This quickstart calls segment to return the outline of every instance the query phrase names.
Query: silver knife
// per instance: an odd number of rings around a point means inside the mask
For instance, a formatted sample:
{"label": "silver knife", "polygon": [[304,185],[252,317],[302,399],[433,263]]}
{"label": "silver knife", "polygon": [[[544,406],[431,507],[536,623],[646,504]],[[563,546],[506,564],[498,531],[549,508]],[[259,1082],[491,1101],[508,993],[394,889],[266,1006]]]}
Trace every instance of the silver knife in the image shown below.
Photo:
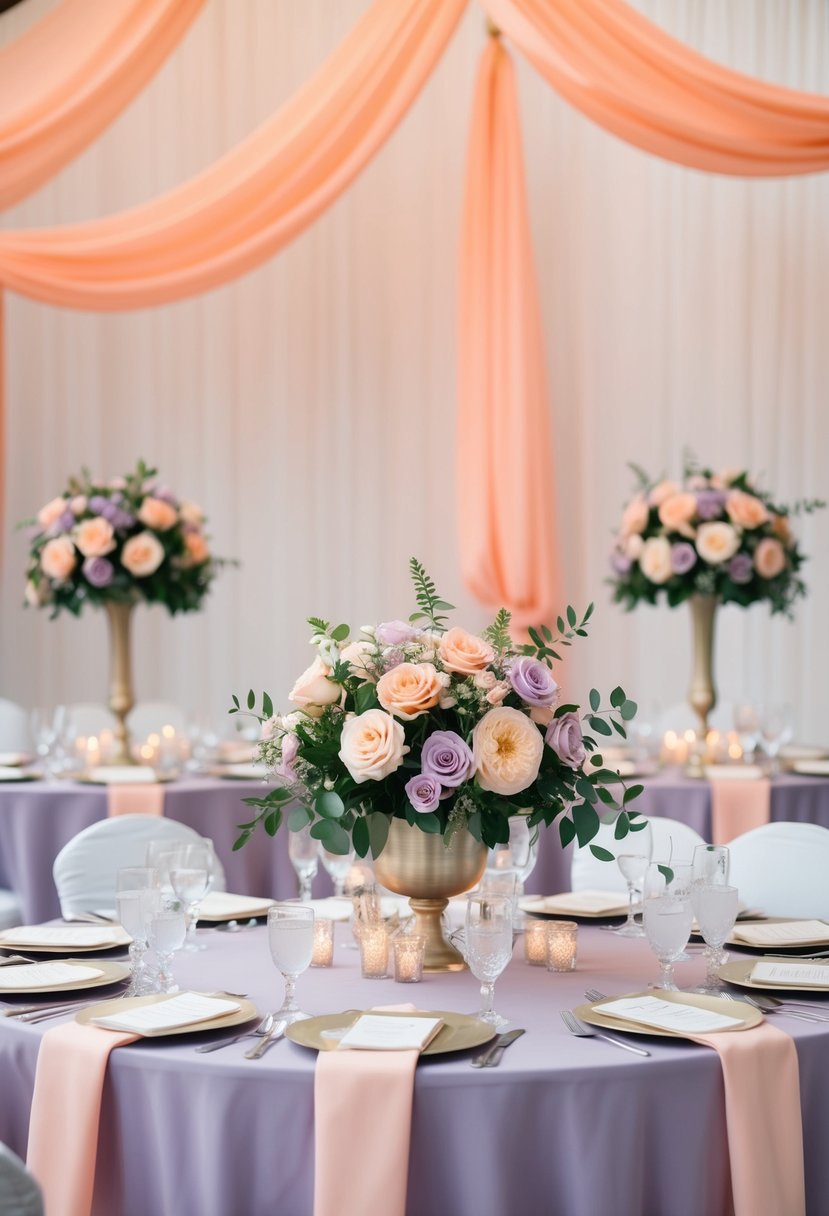
{"label": "silver knife", "polygon": [[261,1057],[272,1043],[283,1037],[287,1026],[287,1022],[283,1020],[275,1023],[269,1032],[260,1041],[256,1046],[244,1053],[245,1059],[257,1059]]}
{"label": "silver knife", "polygon": [[499,1064],[504,1051],[512,1043],[525,1033],[524,1028],[516,1028],[498,1036],[494,1042],[487,1045],[482,1052],[478,1053],[470,1062],[473,1067],[495,1067]]}

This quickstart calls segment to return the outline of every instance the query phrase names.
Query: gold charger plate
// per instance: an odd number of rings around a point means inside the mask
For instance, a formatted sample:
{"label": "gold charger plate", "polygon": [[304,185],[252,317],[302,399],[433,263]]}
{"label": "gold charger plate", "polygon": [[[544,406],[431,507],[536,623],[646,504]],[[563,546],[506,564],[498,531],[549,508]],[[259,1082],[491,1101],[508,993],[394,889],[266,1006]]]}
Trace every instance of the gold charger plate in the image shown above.
{"label": "gold charger plate", "polygon": [[764,1018],[760,1011],[742,1002],[727,1001],[704,994],[666,991],[660,989],[606,997],[602,1000],[577,1007],[573,1011],[576,1016],[587,1023],[607,1029],[661,1037],[689,1038],[685,1034],[675,1031],[642,1025],[606,1015],[596,1010],[595,1006],[613,1000],[644,996],[656,996],[672,1003],[692,1005],[733,1018],[738,1017],[742,1025],[726,1030],[710,1033],[730,1033],[749,1029],[762,1023]]}
{"label": "gold charger plate", "polygon": [[[775,943],[753,944],[737,938],[732,933],[727,940],[725,945],[739,949],[762,954],[770,952],[786,954],[808,948],[824,946],[829,948],[829,922],[827,928],[827,936],[815,939],[804,939],[795,943]],[[790,923],[800,918],[763,916],[759,917],[755,921],[749,920],[738,921],[738,924],[747,925],[754,923],[761,925],[771,925],[777,923]],[[692,929],[691,940],[702,941],[702,937],[697,929]]]}
{"label": "gold charger plate", "polygon": [[[78,991],[111,985],[126,980],[130,973],[129,967],[116,962],[102,961],[94,964],[102,972],[101,976],[45,986],[33,986],[20,985],[0,988],[0,998],[10,995],[20,995],[24,994],[35,995],[67,991]],[[74,965],[86,967],[91,966],[91,960],[70,959],[59,960],[67,965]]]}
{"label": "gold charger plate", "polygon": [[289,1025],[285,1036],[297,1044],[319,1051],[336,1049],[337,1041],[322,1038],[321,1032],[332,1030],[346,1030],[364,1013],[375,1012],[379,1015],[404,1017],[421,1016],[443,1019],[444,1023],[436,1036],[426,1047],[421,1054],[434,1055],[466,1050],[483,1044],[494,1038],[497,1033],[495,1029],[473,1016],[454,1012],[418,1010],[414,1012],[399,1012],[380,1010],[349,1010],[307,1019]]}
{"label": "gold charger plate", "polygon": [[216,910],[211,911],[209,905],[206,911],[203,906],[199,908],[198,924],[219,924],[242,920],[267,917],[269,909],[278,901],[268,898],[258,900],[248,897],[239,897],[245,899],[247,905],[238,905],[235,910],[231,909],[222,911]]}
{"label": "gold charger plate", "polygon": [[13,783],[39,781],[43,779],[43,773],[38,771],[23,771],[19,769],[15,769],[0,775],[0,783]]}
{"label": "gold charger plate", "polygon": [[5,951],[26,954],[73,955],[78,954],[87,955],[99,953],[107,953],[117,950],[122,950],[131,944],[132,938],[119,926],[112,926],[118,932],[118,940],[112,943],[98,944],[87,946],[78,945],[40,944],[29,945],[19,941],[8,941],[0,932],[0,952]]}
{"label": "gold charger plate", "polygon": [[[61,774],[61,779],[83,784],[102,786],[119,785],[118,782],[96,777],[85,771],[80,770]],[[173,782],[179,779],[180,775],[179,771],[168,771],[166,772],[155,772],[152,781],[129,781],[120,783],[134,789],[149,788],[155,784],[163,784]]]}
{"label": "gold charger plate", "polygon": [[[822,994],[829,997],[829,987],[805,984],[787,984],[759,983],[751,981],[750,974],[759,959],[752,959],[727,963],[719,969],[718,976],[730,984],[763,992],[782,994],[808,991]],[[829,978],[829,961],[815,960],[802,960],[810,965],[817,965],[825,967]],[[777,961],[797,961],[789,956],[777,958]],[[777,956],[767,955],[769,962]]]}
{"label": "gold charger plate", "polygon": [[236,781],[253,781],[262,783],[268,775],[267,767],[250,764],[229,763],[222,765],[210,765],[205,771],[207,776],[218,779]]}
{"label": "gold charger plate", "polygon": [[[223,1016],[175,1028],[146,1032],[134,1032],[144,1038],[159,1038],[229,1028],[249,1022],[260,1017],[259,1011],[251,1001],[221,993],[202,994],[235,1001],[240,1007],[238,1011],[229,1013]],[[94,1018],[123,1013],[131,1009],[164,1002],[184,993],[154,994],[147,996],[124,998],[115,998],[80,1010],[75,1016],[74,1020],[83,1025],[91,1024]],[[104,1030],[109,1028],[99,1027]]]}

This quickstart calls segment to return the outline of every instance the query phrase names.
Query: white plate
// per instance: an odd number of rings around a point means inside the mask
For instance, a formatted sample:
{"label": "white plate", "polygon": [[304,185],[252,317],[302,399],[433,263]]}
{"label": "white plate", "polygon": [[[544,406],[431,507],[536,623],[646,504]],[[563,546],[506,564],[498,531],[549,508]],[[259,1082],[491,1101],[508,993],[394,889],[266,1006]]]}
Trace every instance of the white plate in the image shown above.
{"label": "white plate", "polygon": [[247,780],[264,781],[268,774],[267,768],[263,765],[246,763],[244,764],[227,764],[207,767],[207,775],[215,778],[233,780]]}
{"label": "white plate", "polygon": [[30,763],[35,758],[29,754],[18,752],[0,752],[0,767],[19,767]]}
{"label": "white plate", "polygon": [[791,765],[792,771],[801,775],[824,776],[829,776],[829,760],[817,760],[801,761],[796,762]]}
{"label": "white plate", "polygon": [[11,782],[22,782],[40,780],[42,777],[42,773],[29,770],[25,771],[19,768],[13,767],[0,767],[0,782],[4,783]]}
{"label": "white plate", "polygon": [[630,759],[610,760],[602,753],[606,768],[618,774],[621,779],[654,776],[658,771],[658,766],[655,762],[637,761]]}
{"label": "white plate", "polygon": [[780,760],[788,762],[794,762],[826,759],[829,755],[829,748],[811,745],[787,745],[780,749]]}

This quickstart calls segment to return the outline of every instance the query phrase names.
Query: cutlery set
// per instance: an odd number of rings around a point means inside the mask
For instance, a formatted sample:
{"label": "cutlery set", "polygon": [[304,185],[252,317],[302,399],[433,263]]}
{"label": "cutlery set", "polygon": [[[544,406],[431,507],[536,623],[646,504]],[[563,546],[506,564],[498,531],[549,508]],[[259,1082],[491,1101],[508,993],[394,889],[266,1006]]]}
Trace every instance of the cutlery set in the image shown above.
{"label": "cutlery set", "polygon": [[469,1061],[472,1066],[477,1068],[498,1067],[505,1049],[525,1033],[525,1029],[517,1028],[498,1035],[493,1041],[488,1044]]}

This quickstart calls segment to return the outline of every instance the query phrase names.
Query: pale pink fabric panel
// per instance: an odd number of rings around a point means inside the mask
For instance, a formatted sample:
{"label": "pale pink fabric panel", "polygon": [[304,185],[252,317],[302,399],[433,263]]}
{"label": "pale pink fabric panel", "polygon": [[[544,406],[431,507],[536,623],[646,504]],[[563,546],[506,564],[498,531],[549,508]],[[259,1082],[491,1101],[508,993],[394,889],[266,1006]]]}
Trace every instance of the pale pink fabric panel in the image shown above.
{"label": "pale pink fabric panel", "polygon": [[712,817],[712,844],[727,844],[736,837],[770,822],[771,785],[767,779],[739,781],[711,781]]}
{"label": "pale pink fabric panel", "polygon": [[107,813],[108,817],[136,814],[164,816],[164,786],[156,783],[139,784],[111,785],[107,787]]}

